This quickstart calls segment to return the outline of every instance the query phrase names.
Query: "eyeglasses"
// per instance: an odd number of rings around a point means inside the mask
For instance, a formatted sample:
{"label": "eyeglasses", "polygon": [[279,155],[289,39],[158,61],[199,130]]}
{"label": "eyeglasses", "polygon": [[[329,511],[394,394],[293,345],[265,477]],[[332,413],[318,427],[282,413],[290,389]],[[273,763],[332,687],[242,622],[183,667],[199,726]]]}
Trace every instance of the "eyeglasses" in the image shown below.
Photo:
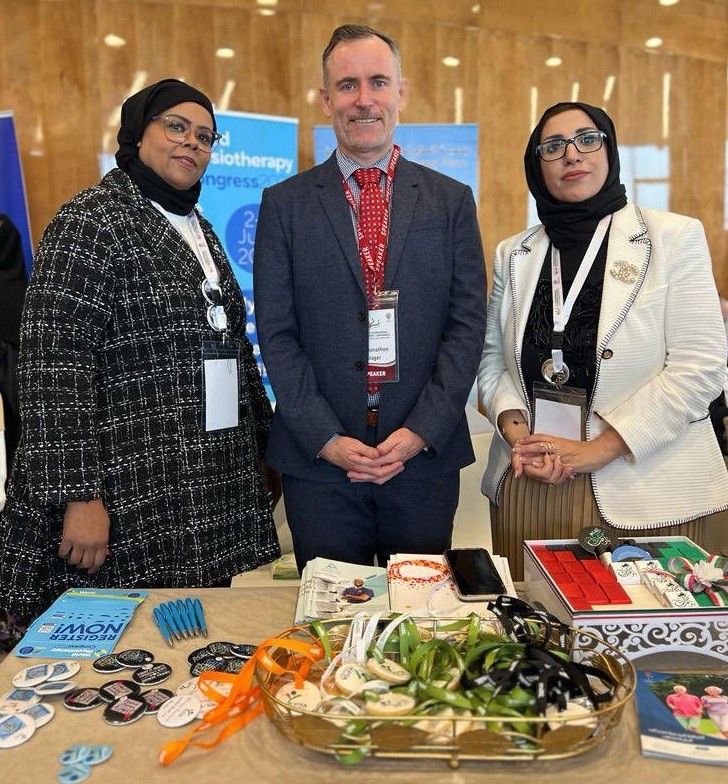
{"label": "eyeglasses", "polygon": [[201,287],[203,296],[208,305],[206,312],[208,323],[212,329],[218,332],[224,332],[227,328],[227,317],[222,302],[222,290],[218,284],[207,279],[204,279]]}
{"label": "eyeglasses", "polygon": [[[192,123],[185,118],[175,115],[166,115],[162,116],[155,116],[151,120],[161,122],[166,137],[170,142],[181,143],[186,142],[192,133]],[[194,136],[200,148],[206,152],[210,152],[217,141],[221,139],[222,135],[211,130],[199,127],[194,131]]]}
{"label": "eyeglasses", "polygon": [[590,153],[595,152],[602,148],[603,142],[607,137],[606,133],[599,131],[587,131],[576,135],[575,137],[567,139],[552,139],[536,146],[536,155],[544,161],[552,161],[557,160],[565,156],[568,145],[573,144],[577,151],[581,153]]}

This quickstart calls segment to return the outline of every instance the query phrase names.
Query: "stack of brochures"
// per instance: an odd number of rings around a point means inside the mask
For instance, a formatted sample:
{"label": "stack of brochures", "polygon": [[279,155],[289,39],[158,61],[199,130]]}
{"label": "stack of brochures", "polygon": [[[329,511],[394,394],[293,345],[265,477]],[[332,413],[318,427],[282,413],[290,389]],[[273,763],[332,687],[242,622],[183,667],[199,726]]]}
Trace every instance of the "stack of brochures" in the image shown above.
{"label": "stack of brochures", "polygon": [[135,610],[148,594],[144,591],[136,590],[77,588],[66,591],[40,616],[33,622],[13,652],[17,657],[69,658],[96,658],[111,652],[132,617]]}
{"label": "stack of brochures", "polygon": [[[410,612],[415,615],[446,617],[464,617],[472,613],[482,614],[487,608],[486,602],[463,602],[456,596],[454,586],[443,556],[418,554],[395,554],[390,560],[386,568],[360,565],[319,558],[307,562],[302,575],[294,621],[298,624],[317,619],[331,619],[351,617],[362,611],[372,614],[376,612]],[[507,559],[497,556],[492,557],[509,595],[516,596]]]}

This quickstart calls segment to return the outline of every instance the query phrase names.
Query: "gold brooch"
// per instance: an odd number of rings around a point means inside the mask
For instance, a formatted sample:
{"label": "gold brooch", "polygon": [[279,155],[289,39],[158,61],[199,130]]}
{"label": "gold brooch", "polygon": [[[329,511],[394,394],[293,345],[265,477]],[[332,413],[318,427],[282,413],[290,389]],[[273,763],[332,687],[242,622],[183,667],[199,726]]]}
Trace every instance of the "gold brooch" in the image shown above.
{"label": "gold brooch", "polygon": [[610,275],[621,282],[632,284],[636,281],[639,271],[638,267],[623,260],[619,260],[614,263],[610,271]]}

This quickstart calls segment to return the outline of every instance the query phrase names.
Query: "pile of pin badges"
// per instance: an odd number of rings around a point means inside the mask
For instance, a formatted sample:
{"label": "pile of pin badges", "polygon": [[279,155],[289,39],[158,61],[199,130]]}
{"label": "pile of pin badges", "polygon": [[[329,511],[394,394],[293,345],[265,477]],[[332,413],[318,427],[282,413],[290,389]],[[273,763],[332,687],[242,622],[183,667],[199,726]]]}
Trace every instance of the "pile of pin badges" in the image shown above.
{"label": "pile of pin badges", "polygon": [[105,762],[111,757],[113,750],[110,745],[85,745],[77,744],[63,751],[59,758],[62,767],[58,775],[58,780],[63,784],[76,784],[85,780],[90,776],[92,768]]}
{"label": "pile of pin badges", "polygon": [[213,641],[204,647],[192,651],[187,658],[190,665],[190,676],[197,676],[206,671],[213,671],[237,674],[255,652],[257,646],[243,643],[234,643],[222,641]]}
{"label": "pile of pin badges", "polygon": [[69,679],[81,669],[77,661],[68,660],[47,664],[36,664],[19,671],[12,679],[14,689],[0,696],[0,748],[12,748],[30,739],[38,729],[44,726],[52,720],[56,712],[52,706],[42,702],[42,698],[64,695],[75,689],[75,683]]}

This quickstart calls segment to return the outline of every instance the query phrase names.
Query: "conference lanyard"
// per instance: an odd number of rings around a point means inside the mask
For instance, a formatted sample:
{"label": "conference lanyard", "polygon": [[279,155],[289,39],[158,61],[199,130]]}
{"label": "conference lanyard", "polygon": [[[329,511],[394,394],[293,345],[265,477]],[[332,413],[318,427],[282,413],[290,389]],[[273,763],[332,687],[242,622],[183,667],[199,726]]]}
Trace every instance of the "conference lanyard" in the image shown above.
{"label": "conference lanyard", "polygon": [[563,283],[561,273],[560,251],[552,244],[551,249],[551,268],[553,324],[551,359],[553,374],[557,376],[563,374],[566,367],[563,360],[563,335],[574,305],[608,230],[611,220],[611,214],[601,219],[596,229],[578,270],[565,301],[563,295]]}
{"label": "conference lanyard", "polygon": [[401,149],[398,145],[394,145],[386,173],[386,181],[384,197],[384,212],[378,238],[374,252],[367,242],[359,220],[359,209],[350,186],[346,179],[343,179],[344,191],[348,202],[356,218],[356,224],[357,238],[360,255],[374,281],[374,294],[378,293],[383,285],[388,239],[390,208],[395,168],[401,153]]}

